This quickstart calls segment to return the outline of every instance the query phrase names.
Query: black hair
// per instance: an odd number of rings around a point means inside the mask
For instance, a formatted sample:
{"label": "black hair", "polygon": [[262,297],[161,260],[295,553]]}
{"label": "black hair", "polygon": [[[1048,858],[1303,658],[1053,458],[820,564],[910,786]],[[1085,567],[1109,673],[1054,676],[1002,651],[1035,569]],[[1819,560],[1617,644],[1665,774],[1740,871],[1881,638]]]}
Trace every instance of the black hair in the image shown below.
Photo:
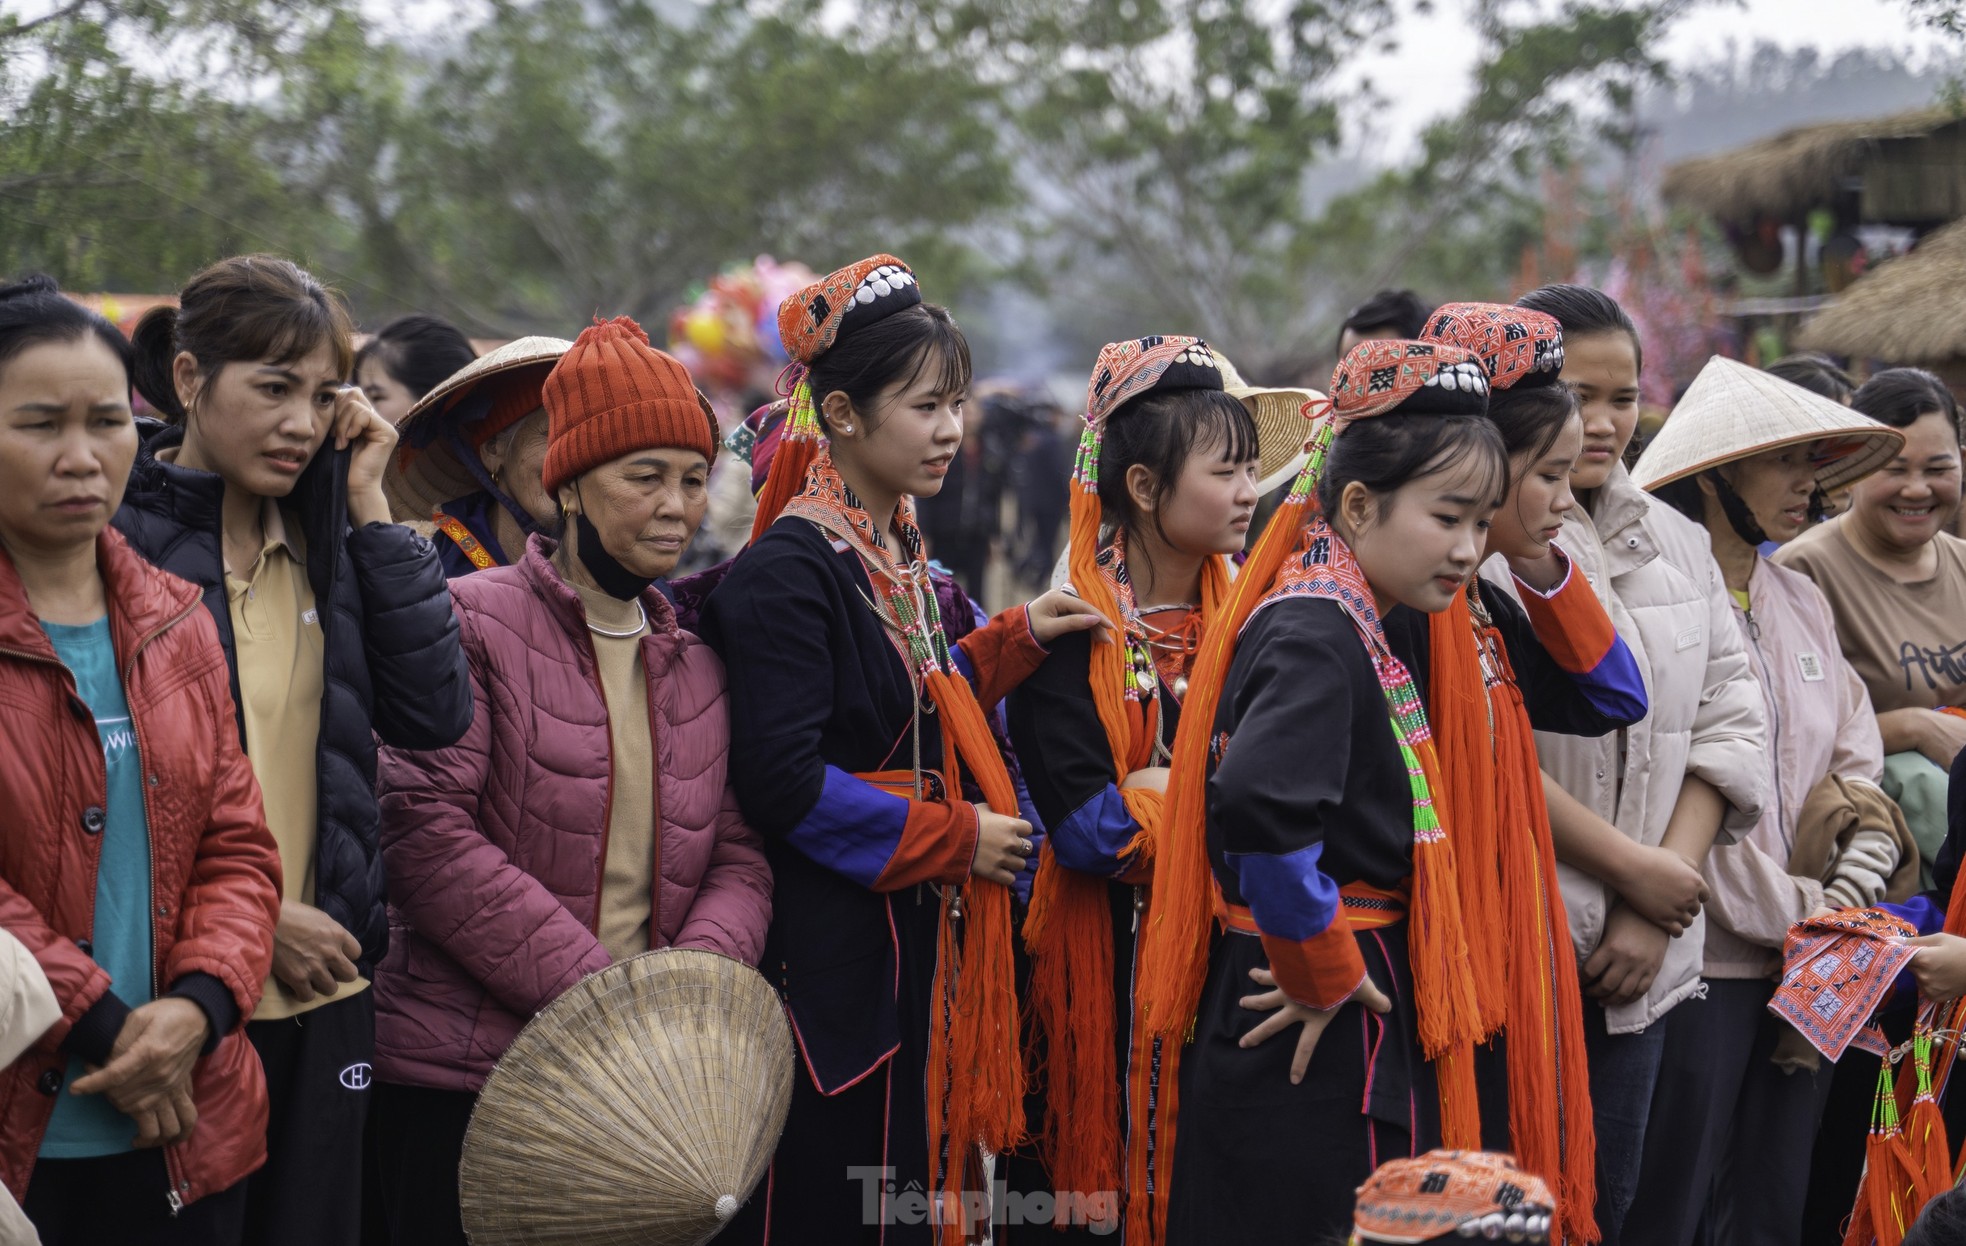
{"label": "black hair", "polygon": [[1616,301],[1599,289],[1574,284],[1560,283],[1542,286],[1517,299],[1516,305],[1549,315],[1558,321],[1567,341],[1608,332],[1621,332],[1629,336],[1633,347],[1635,362],[1642,372],[1642,346],[1635,323]]}
{"label": "black hair", "polygon": [[1922,369],[1905,367],[1883,370],[1871,377],[1852,397],[1852,407],[1862,414],[1894,428],[1905,429],[1923,415],[1938,413],[1944,415],[1953,428],[1956,436],[1960,433],[1960,414],[1957,402],[1940,377]]}
{"label": "black hair", "polygon": [[114,353],[128,375],[133,371],[133,348],[120,330],[103,316],[62,295],[56,282],[49,276],[37,274],[0,287],[0,367],[32,347],[43,344],[72,342],[93,335]]}
{"label": "black hair", "polygon": [[179,294],[179,305],[155,307],[141,318],[132,337],[135,356],[133,383],[142,396],[172,423],[183,424],[187,413],[176,389],[172,366],[179,351],[193,355],[207,385],[229,361],[293,362],[324,343],[333,349],[337,376],[347,378],[352,362],[352,319],[340,295],[288,259],[269,255],[248,255],[224,259],[195,274]]}
{"label": "black hair", "polygon": [[1126,479],[1130,467],[1144,465],[1153,477],[1154,528],[1165,539],[1159,511],[1193,452],[1221,448],[1233,464],[1254,463],[1261,455],[1255,421],[1243,403],[1220,390],[1190,389],[1151,391],[1125,402],[1107,418],[1100,451],[1098,496],[1103,516],[1113,526],[1131,525],[1138,520]]}
{"label": "black hair", "polygon": [[1836,402],[1848,405],[1856,389],[1855,383],[1848,373],[1826,356],[1811,351],[1787,356],[1767,366],[1763,371]]}
{"label": "black hair", "polygon": [[1578,406],[1574,391],[1559,383],[1490,390],[1488,401],[1488,416],[1500,433],[1505,452],[1512,462],[1523,458],[1532,462],[1547,454]]}
{"label": "black hair", "polygon": [[1403,415],[1397,412],[1357,421],[1340,433],[1331,444],[1317,491],[1317,500],[1325,516],[1335,516],[1345,486],[1355,481],[1382,498],[1407,484],[1469,459],[1487,459],[1492,479],[1486,486],[1498,502],[1506,496],[1509,480],[1509,462],[1499,430],[1486,416],[1474,414],[1448,415]]}
{"label": "black hair", "polygon": [[424,314],[409,314],[387,322],[359,349],[354,361],[357,372],[364,362],[373,360],[418,400],[477,357],[471,342],[456,326],[441,318]]}
{"label": "black hair", "polygon": [[843,392],[864,419],[870,419],[881,391],[898,383],[904,388],[913,384],[932,367],[940,369],[938,387],[945,395],[960,392],[968,387],[973,372],[968,341],[944,307],[923,302],[887,316],[840,339],[810,364],[807,379],[816,405],[833,392]]}
{"label": "black hair", "polygon": [[1955,1188],[1946,1191],[1930,1202],[1903,1237],[1903,1246],[1961,1246],[1966,1243],[1966,1190]]}
{"label": "black hair", "polygon": [[1395,336],[1405,339],[1418,339],[1434,309],[1410,289],[1382,289],[1350,310],[1337,333],[1338,354],[1343,356],[1342,342],[1346,331],[1362,334],[1375,330],[1392,330]]}

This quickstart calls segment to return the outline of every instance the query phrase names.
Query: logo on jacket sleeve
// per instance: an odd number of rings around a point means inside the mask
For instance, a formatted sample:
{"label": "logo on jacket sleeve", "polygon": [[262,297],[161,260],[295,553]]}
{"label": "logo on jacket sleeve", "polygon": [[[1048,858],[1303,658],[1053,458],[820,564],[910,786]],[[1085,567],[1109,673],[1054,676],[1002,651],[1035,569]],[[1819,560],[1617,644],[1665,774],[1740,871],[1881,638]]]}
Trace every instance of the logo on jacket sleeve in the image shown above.
{"label": "logo on jacket sleeve", "polygon": [[372,1080],[372,1065],[366,1062],[359,1062],[343,1068],[338,1077],[339,1082],[346,1088],[353,1091],[361,1091],[369,1088]]}

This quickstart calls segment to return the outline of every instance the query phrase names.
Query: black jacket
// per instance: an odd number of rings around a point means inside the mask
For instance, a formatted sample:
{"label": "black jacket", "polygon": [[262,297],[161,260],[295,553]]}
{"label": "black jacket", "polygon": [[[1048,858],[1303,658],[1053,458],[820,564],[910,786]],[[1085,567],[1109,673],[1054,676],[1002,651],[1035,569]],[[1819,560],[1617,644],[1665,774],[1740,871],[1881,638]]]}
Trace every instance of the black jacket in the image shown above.
{"label": "black jacket", "polygon": [[[385,893],[376,796],[376,738],[402,748],[431,749],[453,745],[469,726],[473,709],[467,669],[442,569],[432,543],[400,525],[371,524],[353,532],[348,527],[346,481],[350,452],[323,448],[302,474],[285,506],[305,538],[307,572],[319,606],[324,649],[324,689],[317,757],[316,904],[362,942],[364,969],[380,959],[386,943]],[[143,444],[114,524],[151,563],[200,587],[227,654],[235,707],[239,700],[237,661],[225,583],[220,520],[223,485],[218,476],[158,461],[156,451],[182,443],[182,430],[145,420]]]}

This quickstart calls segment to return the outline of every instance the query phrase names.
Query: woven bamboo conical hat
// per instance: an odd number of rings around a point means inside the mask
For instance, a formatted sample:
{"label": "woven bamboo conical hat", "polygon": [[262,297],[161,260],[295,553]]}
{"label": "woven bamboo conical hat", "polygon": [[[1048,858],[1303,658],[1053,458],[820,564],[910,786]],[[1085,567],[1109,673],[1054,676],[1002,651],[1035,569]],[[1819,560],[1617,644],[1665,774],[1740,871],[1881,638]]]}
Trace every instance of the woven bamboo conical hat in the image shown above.
{"label": "woven bamboo conical hat", "polygon": [[465,1137],[459,1180],[463,1224],[474,1246],[508,1244],[680,1246],[707,1242],[734,1216],[766,1171],[786,1119],[792,1091],[793,1044],[782,1004],[761,975],[739,962],[704,950],[666,950],[640,955],[589,976],[533,1018],[502,1057],[480,1095]]}
{"label": "woven bamboo conical hat", "polygon": [[1767,372],[1715,355],[1705,364],[1630,471],[1640,489],[1652,490],[1676,480],[1762,452],[1794,445],[1814,445],[1818,486],[1831,493],[1886,466],[1904,444],[1904,433]]}
{"label": "woven bamboo conical hat", "polygon": [[1292,482],[1308,457],[1308,445],[1313,422],[1303,411],[1305,404],[1324,401],[1325,395],[1316,390],[1292,387],[1259,387],[1246,384],[1233,364],[1218,351],[1215,355],[1223,373],[1225,391],[1248,409],[1257,427],[1259,451],[1258,495],[1266,495],[1281,485]]}

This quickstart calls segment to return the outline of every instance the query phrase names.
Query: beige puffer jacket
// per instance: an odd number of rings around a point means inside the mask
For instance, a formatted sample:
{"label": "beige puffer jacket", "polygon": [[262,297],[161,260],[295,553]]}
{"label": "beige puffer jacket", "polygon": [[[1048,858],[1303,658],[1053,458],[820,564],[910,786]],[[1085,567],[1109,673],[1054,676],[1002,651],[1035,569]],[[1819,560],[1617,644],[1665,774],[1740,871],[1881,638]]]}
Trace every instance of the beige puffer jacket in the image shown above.
{"label": "beige puffer jacket", "polygon": [[[1730,803],[1717,843],[1733,843],[1759,820],[1769,783],[1762,695],[1753,678],[1726,588],[1704,529],[1641,492],[1620,465],[1595,498],[1595,520],[1580,507],[1567,518],[1559,540],[1598,593],[1644,675],[1651,711],[1634,726],[1597,739],[1536,733],[1544,771],[1578,801],[1642,844],[1661,843],[1684,776],[1691,773],[1711,783]],[[1641,1032],[1682,1001],[1700,992],[1705,914],[1670,944],[1660,973],[1645,998],[1607,1011],[1611,1033]],[[1579,961],[1589,956],[1600,942],[1613,893],[1598,879],[1561,863],[1558,874]]]}

